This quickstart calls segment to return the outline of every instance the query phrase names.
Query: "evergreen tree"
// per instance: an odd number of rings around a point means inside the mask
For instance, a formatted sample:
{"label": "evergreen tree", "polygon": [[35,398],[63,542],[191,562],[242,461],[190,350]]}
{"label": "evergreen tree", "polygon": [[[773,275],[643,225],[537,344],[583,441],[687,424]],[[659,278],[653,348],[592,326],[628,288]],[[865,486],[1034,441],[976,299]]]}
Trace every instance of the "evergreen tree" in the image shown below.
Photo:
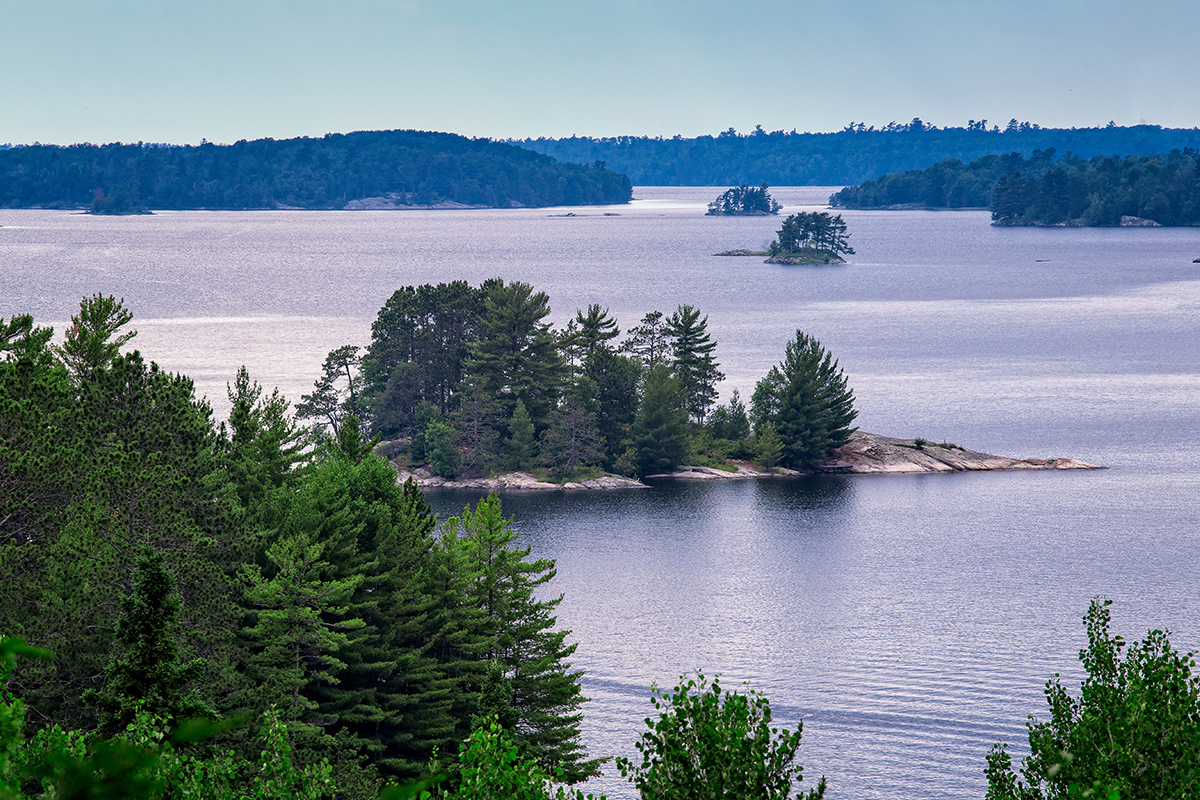
{"label": "evergreen tree", "polygon": [[596,384],[597,426],[602,439],[605,458],[610,463],[626,448],[638,410],[638,388],[642,371],[639,362],[631,357],[619,354],[608,348],[600,348],[585,361],[584,375]]}
{"label": "evergreen tree", "polygon": [[811,336],[797,330],[794,340],[787,344],[783,361],[758,382],[752,400],[752,414],[757,431],[768,423],[774,426],[783,444],[782,464],[793,469],[812,467],[831,457],[834,450],[847,442],[855,429],[849,426],[856,416],[853,393],[848,387],[845,375],[831,355]]}
{"label": "evergreen tree", "polygon": [[470,356],[464,367],[467,374],[480,381],[481,388],[495,399],[503,418],[510,418],[517,400],[523,401],[536,427],[542,427],[557,401],[565,369],[549,324],[543,321],[550,314],[549,297],[543,292],[535,292],[529,284],[521,282],[506,284],[499,278],[484,283],[485,298],[479,340],[469,346]]}
{"label": "evergreen tree", "polygon": [[779,464],[783,454],[784,446],[773,423],[768,421],[761,426],[756,436],[755,451],[759,464],[767,470],[771,470]]}
{"label": "evergreen tree", "polygon": [[465,449],[461,457],[463,466],[472,473],[479,474],[487,471],[500,455],[499,449],[501,419],[498,405],[476,380],[467,380],[458,392],[459,406],[451,417],[452,425],[457,433],[458,441]]}
{"label": "evergreen tree", "polygon": [[639,325],[631,329],[622,349],[637,359],[646,367],[668,363],[671,355],[671,337],[665,317],[662,311],[653,311],[646,314]]}
{"label": "evergreen tree", "polygon": [[350,601],[362,576],[329,581],[325,576],[333,570],[325,555],[326,546],[304,531],[284,535],[269,547],[265,555],[274,574],[269,578],[258,565],[248,565],[244,571],[246,601],[256,610],[254,623],[244,632],[254,651],[249,664],[259,680],[257,703],[276,706],[293,736],[308,743],[319,737],[322,728],[338,720],[321,708],[315,696],[320,684],[335,685],[346,664],[337,655],[350,644],[350,633],[364,628],[363,620],[347,617]]}
{"label": "evergreen tree", "polygon": [[660,365],[647,369],[641,406],[633,430],[637,472],[639,476],[669,472],[682,463],[687,454],[687,416],[684,410],[682,392],[666,366]]}
{"label": "evergreen tree", "polygon": [[[577,646],[566,642],[567,630],[555,630],[554,609],[562,599],[538,600],[537,591],[554,577],[554,563],[549,560],[526,561],[531,550],[511,546],[517,536],[509,520],[503,519],[499,497],[493,494],[479,503],[474,511],[465,508],[462,516],[446,520],[442,539],[461,552],[461,564],[469,573],[468,598],[483,614],[488,642],[476,687],[488,686],[486,675],[491,663],[501,664],[510,694],[515,720],[514,735],[526,754],[550,772],[561,768],[564,779],[572,783],[598,773],[598,761],[587,759],[579,738],[580,706],[583,702],[579,682],[582,672],[572,671],[567,661]],[[477,694],[477,708],[484,702]]]}
{"label": "evergreen tree", "polygon": [[123,300],[118,300],[111,296],[97,294],[82,299],[78,315],[73,315],[63,345],[58,349],[63,361],[80,384],[89,382],[98,370],[105,368],[119,355],[121,347],[136,335],[136,331],[128,331],[119,335],[114,335],[132,319],[132,313],[123,307]]}
{"label": "evergreen tree", "polygon": [[426,428],[424,438],[427,457],[430,465],[437,474],[448,479],[453,479],[458,475],[459,467],[459,453],[455,445],[456,435],[454,429],[440,421],[433,421]]}
{"label": "evergreen tree", "polygon": [[277,389],[267,396],[258,381],[252,381],[246,367],[241,366],[233,384],[227,387],[231,408],[227,427],[222,425],[220,432],[221,461],[235,491],[243,513],[252,515],[260,509],[269,493],[293,482],[308,459],[304,433],[288,415],[288,402]]}
{"label": "evergreen tree", "polygon": [[380,310],[372,329],[372,341],[364,356],[362,365],[366,392],[370,398],[371,416],[375,431],[398,435],[410,424],[418,402],[430,402],[445,416],[457,407],[456,394],[462,381],[468,343],[477,337],[483,298],[482,291],[462,281],[433,285],[409,286],[396,290]]}
{"label": "evergreen tree", "polygon": [[609,342],[619,336],[620,332],[616,322],[609,314],[608,309],[603,309],[597,304],[590,304],[586,312],[578,311],[574,320],[578,327],[578,337],[581,360],[585,362],[591,356],[601,349],[606,349],[610,347]]}
{"label": "evergreen tree", "polygon": [[527,471],[532,468],[538,450],[533,423],[522,401],[518,400],[508,426],[508,437],[504,445],[507,468],[522,471]]}
{"label": "evergreen tree", "polygon": [[147,550],[139,557],[131,594],[121,600],[122,615],[117,623],[116,637],[124,651],[112,660],[106,670],[106,681],[103,690],[86,693],[86,700],[99,711],[101,729],[110,735],[123,730],[141,710],[180,722],[196,716],[215,718],[214,710],[201,699],[192,685],[205,673],[205,661],[199,658],[183,663],[180,656],[180,596],[175,592],[173,579],[165,567],[162,554]]}
{"label": "evergreen tree", "polygon": [[719,365],[713,354],[716,345],[707,332],[707,317],[700,319],[700,311],[691,305],[680,305],[668,321],[667,328],[672,340],[673,372],[684,395],[684,406],[690,417],[698,423],[703,423],[706,413],[716,399],[716,384],[725,377],[718,369]]}
{"label": "evergreen tree", "polygon": [[360,523],[360,556],[341,574],[362,576],[349,605],[349,614],[364,621],[363,635],[353,637],[341,652],[347,665],[336,686],[322,687],[321,702],[336,710],[343,726],[367,744],[372,753],[372,763],[384,773],[399,778],[414,778],[423,770],[437,746],[444,749],[453,738],[456,725],[451,713],[453,683],[444,676],[431,650],[436,631],[433,619],[437,602],[431,590],[430,564],[435,518],[419,489],[411,480],[398,487],[390,464],[370,455],[346,471],[350,512]]}
{"label": "evergreen tree", "polygon": [[563,476],[573,475],[579,468],[597,463],[602,457],[602,440],[596,424],[596,415],[587,409],[577,397],[569,396],[564,398],[558,409],[552,414],[549,423],[540,440],[541,463]]}
{"label": "evergreen tree", "polygon": [[349,414],[359,415],[363,414],[362,379],[360,371],[361,359],[358,346],[347,345],[335,349],[328,354],[323,365],[322,375],[315,383],[313,392],[302,396],[301,401],[296,407],[296,418],[302,420],[306,419],[315,420],[317,431],[323,431],[326,425],[335,437],[344,418]]}
{"label": "evergreen tree", "polygon": [[708,423],[714,437],[732,441],[741,441],[747,439],[751,432],[751,428],[745,404],[741,400],[739,391],[734,389],[728,406],[720,405],[711,413]]}

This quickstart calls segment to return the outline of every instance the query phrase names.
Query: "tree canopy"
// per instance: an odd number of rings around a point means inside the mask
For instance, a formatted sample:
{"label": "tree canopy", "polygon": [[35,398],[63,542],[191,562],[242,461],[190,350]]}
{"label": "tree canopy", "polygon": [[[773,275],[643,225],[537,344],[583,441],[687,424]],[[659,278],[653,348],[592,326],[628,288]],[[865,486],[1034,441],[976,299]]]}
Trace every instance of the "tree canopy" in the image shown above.
{"label": "tree canopy", "polygon": [[843,371],[818,340],[798,330],[793,340],[786,345],[784,359],[757,383],[752,397],[751,414],[756,430],[763,430],[769,425],[782,443],[782,464],[793,469],[812,467],[831,457],[835,449],[846,443],[855,429],[850,426],[857,414],[853,406],[854,397]]}
{"label": "tree canopy", "polygon": [[1051,717],[1041,722],[1031,716],[1027,724],[1030,753],[1015,773],[1005,744],[996,745],[987,758],[988,800],[1052,800],[1089,797],[1134,800],[1195,797],[1200,787],[1200,677],[1194,673],[1194,654],[1174,651],[1164,630],[1151,630],[1142,641],[1128,646],[1123,637],[1110,634],[1110,601],[1094,599],[1084,618],[1088,642],[1078,655],[1086,672],[1077,697],[1071,694],[1056,675],[1046,683],[1045,693]]}

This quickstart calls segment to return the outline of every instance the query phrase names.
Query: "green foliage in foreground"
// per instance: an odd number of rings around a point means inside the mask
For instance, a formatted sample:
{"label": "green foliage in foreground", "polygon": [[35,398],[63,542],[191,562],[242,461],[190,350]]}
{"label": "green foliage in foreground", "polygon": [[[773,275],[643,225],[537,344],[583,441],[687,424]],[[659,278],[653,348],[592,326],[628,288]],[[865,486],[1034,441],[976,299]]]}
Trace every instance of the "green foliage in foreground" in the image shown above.
{"label": "green foliage in foreground", "polygon": [[[621,773],[639,790],[642,800],[732,800],[751,797],[757,800],[786,800],[802,778],[802,767],[794,762],[801,738],[802,724],[793,732],[771,726],[772,717],[768,699],[759,691],[723,692],[717,675],[710,684],[701,672],[694,678],[682,676],[678,685],[669,693],[656,690],[652,701],[660,716],[645,720],[649,729],[636,745],[643,757],[640,765],[621,757],[616,760]],[[806,800],[822,799],[826,785],[823,776],[816,788],[801,796]]]}
{"label": "green foliage in foreground", "polygon": [[988,800],[1056,800],[1060,798],[1086,798],[1132,800],[1200,797],[1200,676],[1195,675],[1193,654],[1172,650],[1165,631],[1151,630],[1141,642],[1127,647],[1123,638],[1109,634],[1109,601],[1093,600],[1085,617],[1089,645],[1078,654],[1087,672],[1078,697],[1073,697],[1054,675],[1045,688],[1051,719],[1039,723],[1031,716],[1027,724],[1031,755],[1023,761],[1019,773],[1013,771],[1011,757],[1003,744],[997,744],[987,758]]}

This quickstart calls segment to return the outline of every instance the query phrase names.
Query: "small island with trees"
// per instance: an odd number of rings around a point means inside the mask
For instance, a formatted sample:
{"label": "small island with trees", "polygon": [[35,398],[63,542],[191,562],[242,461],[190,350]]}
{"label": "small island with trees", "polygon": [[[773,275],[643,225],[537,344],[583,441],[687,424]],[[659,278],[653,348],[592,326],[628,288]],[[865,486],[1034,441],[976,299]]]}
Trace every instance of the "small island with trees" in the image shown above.
{"label": "small island with trees", "polygon": [[765,263],[792,265],[811,265],[844,264],[843,255],[852,255],[856,252],[848,243],[847,225],[840,215],[833,216],[826,212],[801,212],[787,217],[766,251],[739,249],[720,252],[716,256],[767,256]]}
{"label": "small island with trees", "polygon": [[758,188],[745,185],[730,188],[709,204],[706,216],[761,216],[776,215],[782,209],[782,205],[772,198],[768,191],[768,184],[764,183]]}

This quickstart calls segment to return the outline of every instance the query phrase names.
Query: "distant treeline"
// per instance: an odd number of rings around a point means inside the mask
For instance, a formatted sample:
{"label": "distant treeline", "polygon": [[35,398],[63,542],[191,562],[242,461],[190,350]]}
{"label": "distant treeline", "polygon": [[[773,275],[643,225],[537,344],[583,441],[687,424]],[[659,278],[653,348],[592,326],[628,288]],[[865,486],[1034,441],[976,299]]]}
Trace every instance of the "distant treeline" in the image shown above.
{"label": "distant treeline", "polygon": [[90,207],[99,212],[128,213],[144,209],[269,209],[274,208],[341,209],[357,199],[384,198],[374,205],[430,205],[445,202],[494,207],[625,203],[631,198],[630,180],[600,165],[563,164],[512,145],[450,134],[413,131],[382,131],[327,135],[321,138],[243,140],[231,145],[180,146],[137,144],[31,145],[0,150],[0,207]]}
{"label": "distant treeline", "polygon": [[1200,149],[1200,129],[1170,129],[1152,125],[1057,129],[1011,119],[1005,126],[989,125],[987,120],[970,120],[966,126],[938,128],[916,119],[904,124],[890,123],[880,129],[856,122],[835,133],[767,132],[760,127],[742,136],[731,128],[716,136],[659,138],[627,136],[604,138],[529,139],[513,142],[564,161],[586,164],[599,160],[630,177],[635,185],[725,186],[766,182],[775,186],[856,184],[883,174],[918,169],[953,157],[967,162],[989,154],[1016,152],[1029,157],[1036,150],[1070,151],[1086,158],[1102,155],[1146,155],[1191,147]]}
{"label": "distant treeline", "polygon": [[1112,226],[1121,224],[1123,216],[1145,218],[1166,226],[1200,225],[1200,156],[1195,149],[1175,150],[1166,155],[1127,157],[1096,157],[1086,160],[1071,153],[1056,161],[1054,149],[1047,149],[1026,158],[1017,153],[987,156],[966,164],[954,158],[923,169],[893,174],[844,189],[831,197],[832,205],[857,209],[914,206],[933,208],[990,207],[994,223],[1005,225],[1057,225]]}

